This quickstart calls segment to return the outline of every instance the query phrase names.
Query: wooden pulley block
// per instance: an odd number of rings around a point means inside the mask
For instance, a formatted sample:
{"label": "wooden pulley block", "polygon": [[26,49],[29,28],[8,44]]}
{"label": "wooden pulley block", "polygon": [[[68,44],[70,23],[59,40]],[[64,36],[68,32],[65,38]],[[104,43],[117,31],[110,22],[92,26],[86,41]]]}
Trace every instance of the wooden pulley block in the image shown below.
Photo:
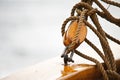
{"label": "wooden pulley block", "polygon": [[[72,21],[67,30],[64,34],[63,38],[63,42],[65,46],[69,46],[72,42],[76,34],[76,33],[78,26],[78,21],[76,20],[74,21]],[[80,25],[80,29],[79,33],[78,38],[75,43],[74,49],[75,49],[85,40],[87,33],[87,28],[85,24],[83,22],[81,26]]]}

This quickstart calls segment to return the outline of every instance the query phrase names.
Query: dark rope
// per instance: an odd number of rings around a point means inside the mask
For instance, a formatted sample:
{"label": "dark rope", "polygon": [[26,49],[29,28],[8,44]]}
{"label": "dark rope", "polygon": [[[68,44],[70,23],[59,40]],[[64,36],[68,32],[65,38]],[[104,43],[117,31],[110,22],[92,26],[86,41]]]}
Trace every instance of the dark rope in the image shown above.
{"label": "dark rope", "polygon": [[107,38],[120,45],[120,41],[117,39],[106,33],[105,33]]}
{"label": "dark rope", "polygon": [[104,8],[104,7],[98,0],[94,0],[94,2],[104,11],[102,12],[98,11],[98,13],[97,11],[98,15],[107,20],[115,24],[120,27],[120,19],[118,19],[114,17],[108,12],[106,8]]}
{"label": "dark rope", "polygon": [[117,72],[109,70],[107,70],[107,73],[112,76],[113,76],[115,80],[120,80],[120,76]]}
{"label": "dark rope", "polygon": [[113,6],[120,7],[120,3],[109,0],[100,0],[108,4],[115,5]]}

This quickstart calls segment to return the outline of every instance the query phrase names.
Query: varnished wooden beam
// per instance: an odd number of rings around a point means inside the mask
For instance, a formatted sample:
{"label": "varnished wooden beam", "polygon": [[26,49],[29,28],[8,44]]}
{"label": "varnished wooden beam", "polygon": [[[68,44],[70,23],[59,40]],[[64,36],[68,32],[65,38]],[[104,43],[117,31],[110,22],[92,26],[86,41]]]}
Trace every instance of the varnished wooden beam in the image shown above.
{"label": "varnished wooden beam", "polygon": [[[99,80],[97,79],[102,80],[103,80],[102,77],[102,75],[99,70],[98,70],[96,65],[88,65],[88,67],[86,67],[86,69],[78,71],[74,72],[76,71],[74,71],[71,73],[67,75],[61,77],[56,80]],[[118,60],[116,60],[117,70],[118,73],[120,73],[120,59]],[[106,67],[104,63],[102,63],[105,68],[106,70]]]}

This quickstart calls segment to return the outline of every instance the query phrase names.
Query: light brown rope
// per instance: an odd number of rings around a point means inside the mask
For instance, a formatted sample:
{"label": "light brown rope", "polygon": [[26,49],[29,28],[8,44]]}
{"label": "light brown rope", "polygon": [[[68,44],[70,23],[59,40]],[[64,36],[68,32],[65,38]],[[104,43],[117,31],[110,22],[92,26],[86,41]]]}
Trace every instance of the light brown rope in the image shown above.
{"label": "light brown rope", "polygon": [[[74,38],[72,42],[68,47],[68,50],[73,50],[72,46],[73,47],[74,46],[79,34],[81,24],[84,23],[97,35],[99,39],[104,52],[103,53],[91,42],[90,42],[86,37],[85,42],[94,49],[103,60],[105,62],[107,69],[105,70],[103,66],[100,63],[100,62],[93,58],[83,54],[80,52],[76,50],[74,50],[76,54],[78,54],[80,56],[93,62],[96,63],[97,66],[104,78],[104,80],[109,80],[110,77],[111,78],[112,75],[114,80],[115,79],[118,78],[116,79],[120,80],[119,76],[120,76],[116,71],[116,65],[114,57],[108,42],[107,39],[107,38],[113,41],[119,45],[120,45],[120,41],[116,39],[110,35],[108,34],[104,31],[103,30],[101,25],[100,24],[97,16],[96,13],[103,18],[112,23],[115,24],[120,27],[120,19],[114,18],[104,7],[98,0],[81,0],[81,2],[76,4],[77,5],[74,5],[71,11],[71,17],[67,18],[64,22],[61,29],[62,36],[63,36],[65,32],[65,28],[66,24],[70,21],[78,20],[78,28],[75,34]],[[103,0],[103,2],[119,7],[120,5],[119,3],[107,0]],[[86,19],[89,15],[91,19],[95,25],[97,29],[94,28],[90,23],[86,21]],[[101,8],[103,12],[101,12],[98,10],[93,8],[92,5],[93,2],[95,2],[98,6],[99,7]],[[77,14],[77,16],[74,15],[76,10]],[[106,72],[107,70],[107,74]],[[109,76],[109,78],[107,77]]]}
{"label": "light brown rope", "polygon": [[[106,57],[112,64],[111,63],[112,69],[113,70],[117,71],[116,70],[116,66],[113,54],[109,46],[109,44],[107,40],[104,32],[99,22],[96,14],[95,14],[91,16],[90,16],[93,22],[97,28],[97,29],[101,35],[102,35],[105,40],[104,41],[100,39],[102,38],[99,38],[101,45],[103,49],[104,53]],[[105,42],[106,44],[107,45],[104,44]]]}
{"label": "light brown rope", "polygon": [[75,47],[76,42],[79,42],[77,41],[78,39],[79,34],[82,24],[83,24],[83,20],[86,18],[84,18],[86,11],[87,13],[87,10],[83,10],[81,13],[80,17],[79,18],[78,26],[74,37],[72,42],[68,47],[69,52],[70,51],[73,50],[74,45]]}
{"label": "light brown rope", "polygon": [[93,8],[88,4],[84,2],[79,2],[81,3],[78,3],[74,6],[73,7],[71,11],[71,16],[74,16],[75,11],[77,8],[84,7],[85,9],[92,10]]}
{"label": "light brown rope", "polygon": [[106,57],[105,59],[105,57],[101,51],[91,42],[90,42],[86,37],[85,42],[93,48],[103,60],[105,62],[106,66],[110,71],[111,67],[111,66],[107,59]]}
{"label": "light brown rope", "polygon": [[61,30],[62,36],[63,36],[65,32],[65,28],[67,23],[72,20],[78,20],[78,18],[74,16],[72,16],[68,18],[63,22]]}
{"label": "light brown rope", "polygon": [[95,59],[84,54],[76,50],[75,49],[75,53],[80,56],[95,63],[96,63],[96,64],[98,68],[101,72],[102,76],[103,74],[104,80],[109,80],[106,72],[104,69],[103,65],[98,61]]}

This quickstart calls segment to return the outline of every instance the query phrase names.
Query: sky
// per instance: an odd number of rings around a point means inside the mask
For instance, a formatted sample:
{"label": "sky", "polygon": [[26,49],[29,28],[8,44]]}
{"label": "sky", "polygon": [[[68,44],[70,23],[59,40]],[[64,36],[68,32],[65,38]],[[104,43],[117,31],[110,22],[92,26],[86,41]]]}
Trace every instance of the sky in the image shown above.
{"label": "sky", "polygon": [[[71,1],[65,0],[54,0],[50,1],[46,0],[0,0],[0,77],[8,74],[12,72],[27,66],[49,59],[53,57],[60,56],[64,50],[64,46],[62,40],[61,31],[61,27],[64,20],[70,16],[70,14],[72,7],[73,6],[81,0],[69,0]],[[107,32],[120,40],[120,29],[116,26],[112,24],[111,24],[103,19],[99,18],[104,30]],[[94,43],[99,46],[100,46],[98,40],[91,30],[88,29],[88,31],[87,38],[88,38]],[[120,17],[119,11],[120,9],[112,6],[110,6],[109,11],[116,17]],[[89,49],[89,46],[88,48],[84,42],[81,46],[85,48]],[[104,4],[107,9],[108,4]],[[83,50],[80,51],[84,51],[84,49],[82,49],[82,47],[79,47]],[[93,6],[96,7],[98,6]]]}

